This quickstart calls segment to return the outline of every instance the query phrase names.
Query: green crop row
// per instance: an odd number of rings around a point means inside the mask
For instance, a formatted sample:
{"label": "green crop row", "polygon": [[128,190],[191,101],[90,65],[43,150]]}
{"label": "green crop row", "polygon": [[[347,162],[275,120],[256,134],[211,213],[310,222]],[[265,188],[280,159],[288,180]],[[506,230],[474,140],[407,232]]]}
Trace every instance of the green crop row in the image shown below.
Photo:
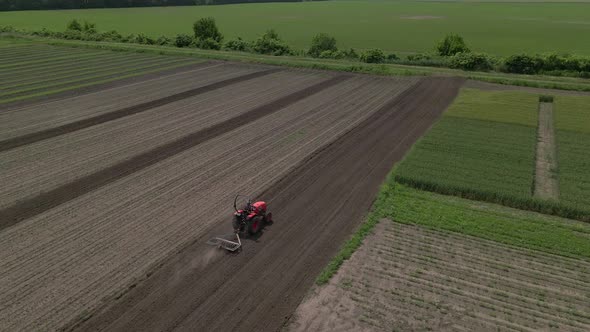
{"label": "green crop row", "polygon": [[560,201],[574,208],[584,210],[590,214],[590,97],[584,96],[559,96],[555,98],[554,107],[559,174],[560,192]]}
{"label": "green crop row", "polygon": [[451,117],[449,116],[442,119],[413,149],[398,169],[396,179],[401,182],[431,189],[438,188],[436,191],[454,192],[459,191],[468,197],[480,195],[506,197],[530,198],[533,174],[536,128],[527,126]]}
{"label": "green crop row", "polygon": [[[558,148],[561,198],[558,202],[541,200],[533,197],[538,95],[521,92],[488,92],[473,90],[463,90],[457,100],[427,135],[420,140],[396,170],[395,180],[400,183],[424,190],[477,200],[493,202],[517,208],[531,210],[586,221],[590,220],[590,211],[587,197],[590,197],[590,176],[588,170],[590,156],[581,141],[588,140],[580,132],[569,136],[558,131]],[[565,124],[575,122],[557,117]]]}

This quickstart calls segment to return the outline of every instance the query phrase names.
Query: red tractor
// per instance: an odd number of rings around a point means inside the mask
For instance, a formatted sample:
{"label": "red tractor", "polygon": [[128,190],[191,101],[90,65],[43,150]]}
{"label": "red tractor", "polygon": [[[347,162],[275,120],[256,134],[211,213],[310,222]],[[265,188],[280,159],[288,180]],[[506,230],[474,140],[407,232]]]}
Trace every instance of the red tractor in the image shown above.
{"label": "red tractor", "polygon": [[267,213],[267,204],[263,201],[258,201],[252,204],[249,198],[241,210],[237,208],[237,201],[240,195],[235,197],[234,204],[234,215],[232,225],[235,233],[243,233],[247,231],[250,235],[254,235],[258,233],[265,223],[272,223],[272,213]]}
{"label": "red tractor", "polygon": [[[238,209],[238,198],[245,196],[237,195],[234,200],[234,213],[232,223],[234,233],[226,236],[215,237],[207,242],[208,244],[231,251],[237,251],[241,246],[240,234],[245,235],[246,233],[250,235],[256,235],[263,228],[265,224],[272,223],[272,213],[267,212],[267,204],[263,201],[258,201],[253,204],[248,197],[246,202],[241,209]],[[235,240],[227,239],[232,236]]]}

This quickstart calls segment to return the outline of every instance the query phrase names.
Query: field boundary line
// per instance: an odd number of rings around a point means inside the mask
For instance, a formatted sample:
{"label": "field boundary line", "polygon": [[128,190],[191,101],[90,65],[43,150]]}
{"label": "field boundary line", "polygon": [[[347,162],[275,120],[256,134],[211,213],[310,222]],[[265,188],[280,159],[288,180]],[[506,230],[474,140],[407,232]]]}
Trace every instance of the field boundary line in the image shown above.
{"label": "field boundary line", "polygon": [[257,107],[237,116],[184,136],[166,144],[155,147],[145,152],[113,165],[65,184],[26,200],[21,201],[0,211],[0,231],[24,220],[40,214],[64,203],[116,181],[128,175],[144,169],[157,163],[244,125],[266,116],[335,85],[349,79],[351,75],[337,75],[293,93]]}
{"label": "field boundary line", "polygon": [[558,200],[559,196],[559,184],[558,173],[557,148],[555,138],[553,106],[553,102],[539,102],[539,108],[536,153],[534,184],[534,196],[541,199]]}
{"label": "field boundary line", "polygon": [[0,142],[0,152],[2,152],[26,145],[38,142],[47,139],[52,138],[122,118],[143,112],[175,102],[219,89],[230,85],[265,76],[279,71],[278,68],[256,72],[231,78],[203,86],[147,102],[131,106],[121,109],[56,127],[8,139]]}

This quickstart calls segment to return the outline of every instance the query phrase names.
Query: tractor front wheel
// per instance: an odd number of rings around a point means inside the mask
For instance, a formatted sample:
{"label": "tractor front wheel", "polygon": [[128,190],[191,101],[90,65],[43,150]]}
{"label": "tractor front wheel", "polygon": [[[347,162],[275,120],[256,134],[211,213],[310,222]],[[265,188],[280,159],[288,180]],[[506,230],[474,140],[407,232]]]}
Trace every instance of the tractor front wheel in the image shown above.
{"label": "tractor front wheel", "polygon": [[263,226],[263,223],[264,221],[262,216],[256,216],[252,218],[248,224],[248,230],[249,234],[254,235],[258,233]]}

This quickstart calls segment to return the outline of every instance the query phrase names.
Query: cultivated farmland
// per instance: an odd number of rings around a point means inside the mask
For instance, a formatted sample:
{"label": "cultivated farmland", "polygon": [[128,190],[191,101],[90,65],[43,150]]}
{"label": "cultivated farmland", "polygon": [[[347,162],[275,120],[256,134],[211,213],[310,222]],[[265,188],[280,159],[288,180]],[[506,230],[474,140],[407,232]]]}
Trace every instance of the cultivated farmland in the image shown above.
{"label": "cultivated farmland", "polygon": [[[340,331],[344,330],[367,331],[399,330],[470,331],[534,331],[543,330],[582,331],[590,329],[590,306],[588,300],[590,262],[520,248],[478,238],[410,224],[397,223],[384,219],[376,226],[374,234],[366,238],[366,244],[347,261],[327,286],[315,290],[298,309],[288,331]],[[487,212],[492,219],[494,214]]]}
{"label": "cultivated farmland", "polygon": [[566,204],[570,205],[576,208],[586,210],[590,215],[590,102],[590,98],[579,96],[558,96],[555,102],[555,122],[557,142],[560,191],[560,200]]}
{"label": "cultivated farmland", "polygon": [[397,170],[396,178],[399,182],[430,190],[476,198],[500,201],[515,200],[526,200],[531,198],[534,172],[537,117],[537,95],[520,92],[487,92],[466,89],[462,91],[457,101],[445,114],[443,118],[414,148]]}
{"label": "cultivated farmland", "polygon": [[[483,91],[465,88],[456,102],[429,134],[422,139],[396,170],[395,178],[400,183],[426,190],[474,199],[494,202],[518,208],[527,209],[585,221],[590,219],[586,203],[589,191],[587,174],[587,153],[585,149],[588,112],[585,102],[588,97],[574,96],[559,96],[556,124],[551,116],[546,124],[538,122],[539,110],[545,110],[538,102],[538,95],[516,91]],[[535,153],[539,132],[546,126],[557,127],[557,147],[549,147],[556,150],[557,165],[546,170],[546,176],[553,177],[544,182],[542,177],[535,177],[536,172],[540,173],[539,159],[547,157]],[[555,192],[552,197],[533,196],[536,187],[547,186],[549,181],[554,184]],[[566,190],[564,194],[559,194],[560,189]],[[561,163],[564,168],[561,176]]]}
{"label": "cultivated farmland", "polygon": [[[28,102],[1,108],[0,164],[2,183],[0,190],[0,324],[6,330],[102,329],[106,330],[153,329],[230,329],[276,330],[297,305],[315,277],[362,218],[389,169],[430,126],[455,97],[463,80],[444,78],[388,78],[211,62],[205,62],[162,75],[139,76],[136,80],[47,101]],[[238,255],[224,255],[203,244],[210,236],[230,232],[231,200],[237,192],[268,200],[275,220],[258,239],[244,239],[246,249]],[[20,80],[16,71],[0,71],[10,81]],[[152,58],[121,53],[121,57],[140,57],[139,64]],[[46,52],[59,53],[65,49],[46,47]],[[354,206],[353,212],[341,207]],[[168,58],[167,65],[177,60]]]}
{"label": "cultivated farmland", "polygon": [[58,93],[78,88],[88,87],[147,74],[172,70],[176,68],[193,64],[199,61],[188,58],[175,58],[152,55],[139,55],[106,51],[51,47],[45,45],[18,44],[0,47],[0,104]]}

